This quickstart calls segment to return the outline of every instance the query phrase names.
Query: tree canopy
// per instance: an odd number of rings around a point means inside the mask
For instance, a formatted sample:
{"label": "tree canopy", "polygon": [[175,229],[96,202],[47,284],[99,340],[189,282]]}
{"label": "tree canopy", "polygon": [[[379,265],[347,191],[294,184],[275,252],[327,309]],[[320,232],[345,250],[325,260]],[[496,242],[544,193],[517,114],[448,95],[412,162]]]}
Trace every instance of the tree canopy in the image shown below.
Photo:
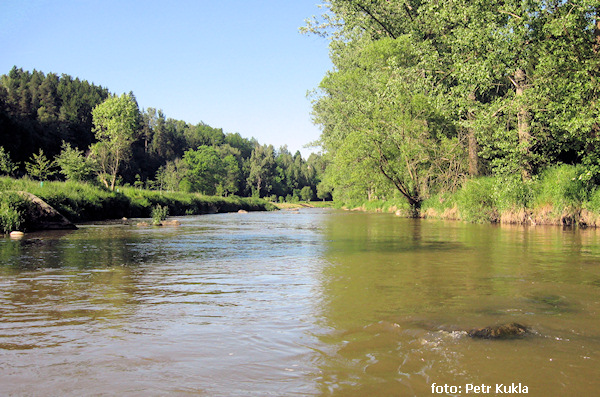
{"label": "tree canopy", "polygon": [[[583,164],[587,178],[597,178],[600,162],[598,139],[600,112],[599,102],[600,48],[600,0],[557,1],[549,0],[512,1],[486,0],[441,2],[432,0],[329,0],[322,4],[327,12],[319,19],[309,20],[303,30],[330,38],[331,57],[334,67],[325,77],[313,95],[314,120],[323,127],[320,143],[331,157],[332,164],[326,177],[337,196],[388,197],[400,193],[414,208],[432,194],[454,189],[466,178],[483,174],[518,175],[526,181],[553,164]],[[366,180],[365,175],[380,175]]]}

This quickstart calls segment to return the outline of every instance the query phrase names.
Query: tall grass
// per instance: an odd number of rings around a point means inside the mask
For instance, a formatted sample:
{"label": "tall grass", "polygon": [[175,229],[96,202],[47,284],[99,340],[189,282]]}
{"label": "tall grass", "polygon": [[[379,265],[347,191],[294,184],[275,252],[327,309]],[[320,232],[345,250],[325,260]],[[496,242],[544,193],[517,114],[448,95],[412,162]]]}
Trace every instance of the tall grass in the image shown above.
{"label": "tall grass", "polygon": [[0,230],[7,232],[23,225],[27,226],[25,209],[17,204],[27,201],[14,192],[25,191],[36,195],[60,212],[72,222],[94,221],[108,219],[116,219],[124,217],[150,217],[152,209],[158,205],[167,208],[170,215],[190,215],[223,212],[232,212],[241,209],[251,211],[276,209],[273,205],[261,199],[251,198],[206,196],[193,193],[169,193],[131,188],[122,188],[118,191],[112,192],[90,184],[75,182],[46,182],[42,183],[26,179],[14,179],[7,177],[0,177],[0,192],[4,192],[0,197]]}
{"label": "tall grass", "polygon": [[[501,222],[508,223],[556,224],[576,224],[600,226],[600,186],[592,185],[585,176],[583,166],[558,165],[549,168],[530,180],[523,181],[520,175],[478,177],[466,180],[457,192],[440,194],[429,198],[422,203],[420,210],[420,216],[462,220],[477,223]],[[391,206],[391,202],[372,201],[361,205],[349,204],[369,211],[382,210]]]}

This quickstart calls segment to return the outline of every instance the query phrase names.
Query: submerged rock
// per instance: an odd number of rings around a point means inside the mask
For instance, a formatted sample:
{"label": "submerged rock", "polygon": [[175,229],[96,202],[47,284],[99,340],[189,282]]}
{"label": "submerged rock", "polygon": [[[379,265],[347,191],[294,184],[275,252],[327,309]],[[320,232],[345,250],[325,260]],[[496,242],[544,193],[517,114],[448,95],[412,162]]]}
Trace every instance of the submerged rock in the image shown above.
{"label": "submerged rock", "polygon": [[468,336],[473,338],[492,339],[505,339],[518,337],[523,336],[528,332],[528,328],[518,323],[513,322],[513,323],[504,324],[502,325],[490,326],[482,328],[474,329],[467,331]]}

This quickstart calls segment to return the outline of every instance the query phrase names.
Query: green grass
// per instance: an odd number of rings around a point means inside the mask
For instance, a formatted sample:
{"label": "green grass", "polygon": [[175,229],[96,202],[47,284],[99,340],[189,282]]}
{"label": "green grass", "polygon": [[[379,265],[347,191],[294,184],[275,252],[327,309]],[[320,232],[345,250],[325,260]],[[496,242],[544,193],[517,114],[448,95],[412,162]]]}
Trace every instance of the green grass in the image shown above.
{"label": "green grass", "polygon": [[[422,203],[420,210],[420,216],[454,219],[475,223],[503,222],[510,223],[569,224],[600,225],[600,187],[590,183],[584,175],[585,171],[582,166],[558,165],[549,168],[530,180],[523,181],[520,175],[506,176],[486,176],[466,180],[456,192],[436,195],[429,198]],[[367,211],[379,211],[388,212],[390,208],[409,208],[406,202],[375,200],[361,203],[357,202],[343,203],[347,209],[359,207]]]}
{"label": "green grass", "polygon": [[150,217],[153,208],[159,205],[168,209],[168,213],[172,216],[227,212],[233,212],[243,209],[249,211],[274,210],[274,206],[261,199],[252,198],[204,196],[200,194],[175,192],[171,193],[120,187],[119,191],[112,192],[90,184],[74,182],[39,182],[28,179],[15,179],[7,177],[0,177],[0,217],[0,231],[5,232],[21,227],[28,228],[24,200],[17,194],[9,192],[25,191],[36,195],[60,212],[72,222],[93,221],[126,217]]}

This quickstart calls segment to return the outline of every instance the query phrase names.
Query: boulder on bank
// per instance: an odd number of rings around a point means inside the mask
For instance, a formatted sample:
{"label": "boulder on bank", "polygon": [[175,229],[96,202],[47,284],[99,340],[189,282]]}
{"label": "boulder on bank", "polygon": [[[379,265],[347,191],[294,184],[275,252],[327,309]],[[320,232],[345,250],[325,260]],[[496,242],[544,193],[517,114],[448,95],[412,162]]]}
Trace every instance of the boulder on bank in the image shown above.
{"label": "boulder on bank", "polygon": [[19,194],[27,200],[32,203],[27,214],[27,218],[28,229],[33,231],[48,230],[73,230],[78,228],[76,226],[51,206],[38,197],[28,192],[19,192]]}

